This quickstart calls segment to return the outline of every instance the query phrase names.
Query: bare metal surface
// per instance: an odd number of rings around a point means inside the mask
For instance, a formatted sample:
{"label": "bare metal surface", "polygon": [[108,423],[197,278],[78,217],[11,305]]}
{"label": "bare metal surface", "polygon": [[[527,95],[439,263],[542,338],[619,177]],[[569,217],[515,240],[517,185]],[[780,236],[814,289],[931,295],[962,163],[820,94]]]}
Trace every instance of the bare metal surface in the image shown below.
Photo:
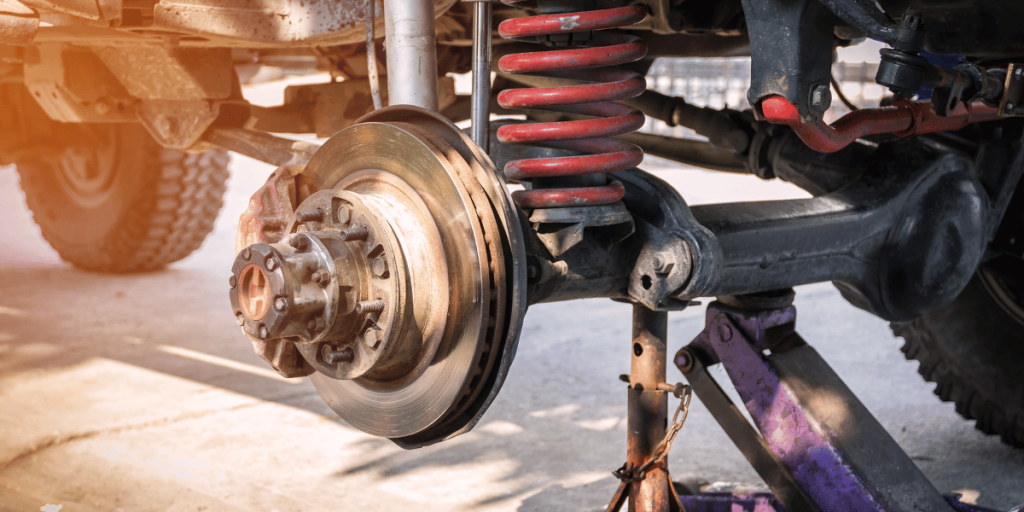
{"label": "bare metal surface", "polygon": [[[435,347],[447,357],[431,363],[433,354],[424,354],[414,372],[381,382],[336,380],[317,374],[312,377],[315,386],[330,406],[342,416],[363,430],[387,437],[404,437],[416,434],[437,423],[451,409],[466,390],[473,369],[479,363],[488,314],[484,306],[491,301],[490,270],[483,230],[470,194],[445,154],[412,127],[405,128],[376,123],[355,125],[328,141],[307,166],[303,174],[315,189],[336,187],[375,197],[388,207],[388,215],[407,215],[406,211],[422,212],[439,230],[439,241],[425,247],[430,255],[407,259],[412,267],[441,264],[441,269],[426,269],[436,282],[448,282],[450,287],[419,298],[426,300],[425,326],[407,332],[405,336],[437,336]],[[401,234],[399,243],[408,244],[414,241],[411,234]],[[414,297],[424,291],[413,291]]]}
{"label": "bare metal surface", "polygon": [[379,109],[384,106],[381,96],[380,80],[377,63],[375,36],[376,8],[377,0],[367,0],[365,16],[366,32],[367,68],[367,73],[374,109]]}
{"label": "bare metal surface", "polygon": [[432,0],[385,0],[384,5],[387,58],[388,87],[389,105],[408,105],[420,107],[432,111],[438,111],[437,68],[437,56],[434,18],[432,15],[434,8]]}
{"label": "bare metal surface", "polygon": [[471,119],[472,123],[471,127],[473,140],[479,147],[489,148],[490,126],[490,118],[492,31],[491,21],[492,7],[488,1],[478,1],[473,4],[473,57]]}

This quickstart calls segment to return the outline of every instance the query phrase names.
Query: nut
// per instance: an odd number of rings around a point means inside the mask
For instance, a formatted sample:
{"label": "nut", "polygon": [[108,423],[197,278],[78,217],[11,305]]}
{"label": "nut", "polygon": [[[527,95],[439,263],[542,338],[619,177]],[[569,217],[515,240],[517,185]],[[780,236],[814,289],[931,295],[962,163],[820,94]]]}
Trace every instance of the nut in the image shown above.
{"label": "nut", "polygon": [[275,299],[274,306],[278,311],[282,311],[286,309],[288,305],[288,300],[284,297],[279,297]]}
{"label": "nut", "polygon": [[812,86],[809,95],[809,106],[814,112],[823,113],[831,106],[832,97],[829,85],[820,83]]}
{"label": "nut", "polygon": [[659,253],[652,256],[652,266],[655,273],[662,274],[670,274],[674,266],[674,260],[671,254]]}

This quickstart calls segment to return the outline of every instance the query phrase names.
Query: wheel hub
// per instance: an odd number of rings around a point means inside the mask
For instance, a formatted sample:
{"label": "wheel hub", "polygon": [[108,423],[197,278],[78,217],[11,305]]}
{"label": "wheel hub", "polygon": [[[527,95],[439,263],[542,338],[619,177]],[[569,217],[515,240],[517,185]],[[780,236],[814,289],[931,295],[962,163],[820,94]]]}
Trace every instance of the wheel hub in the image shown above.
{"label": "wheel hub", "polygon": [[295,189],[315,191],[297,199],[298,206],[280,242],[253,244],[240,252],[233,267],[231,303],[241,326],[259,351],[274,346],[274,361],[282,359],[282,346],[293,345],[318,391],[343,420],[368,433],[394,439],[405,447],[423,446],[468,430],[494,397],[511,360],[525,306],[520,237],[513,210],[495,170],[451,124],[423,111],[388,109],[381,114],[402,119],[360,123],[336,135],[321,148],[298,177],[302,184]]}

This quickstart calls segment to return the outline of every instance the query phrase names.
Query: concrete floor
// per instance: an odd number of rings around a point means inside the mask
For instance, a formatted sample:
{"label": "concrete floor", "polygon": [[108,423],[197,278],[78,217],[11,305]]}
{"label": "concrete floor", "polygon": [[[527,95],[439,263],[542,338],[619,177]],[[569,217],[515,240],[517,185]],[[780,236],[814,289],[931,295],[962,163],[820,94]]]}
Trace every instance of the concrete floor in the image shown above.
{"label": "concrete floor", "polygon": [[[234,157],[228,201],[213,234],[199,252],[164,271],[140,276],[107,276],[77,271],[62,263],[43,242],[24,207],[13,168],[0,169],[0,332],[0,511],[126,511],[328,511],[347,510],[418,511],[603,510],[617,483],[610,473],[624,460],[625,390],[617,375],[628,372],[630,307],[600,300],[536,306],[529,311],[517,359],[503,391],[475,431],[452,441],[410,453],[350,428],[323,404],[307,380],[283,380],[258,361],[230,314],[226,293],[236,219],[250,195],[272,169],[243,157]],[[978,432],[937,399],[915,371],[918,364],[904,361],[885,323],[846,304],[828,284],[798,288],[801,334],[820,351],[942,492],[964,488],[983,505],[1005,510],[1024,502],[1024,454]],[[696,399],[693,410],[669,458],[675,476],[757,484],[759,479]],[[787,185],[659,166],[691,202],[800,195]],[[702,329],[702,307],[670,315],[670,351],[674,352]],[[669,380],[683,380],[673,369]]]}

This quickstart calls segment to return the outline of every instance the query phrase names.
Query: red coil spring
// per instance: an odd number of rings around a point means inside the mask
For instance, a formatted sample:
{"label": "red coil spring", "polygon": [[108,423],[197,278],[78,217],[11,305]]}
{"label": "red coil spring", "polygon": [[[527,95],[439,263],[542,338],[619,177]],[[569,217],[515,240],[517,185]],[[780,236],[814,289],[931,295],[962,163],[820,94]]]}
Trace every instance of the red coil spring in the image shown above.
{"label": "red coil spring", "polygon": [[[643,126],[646,117],[638,109],[613,102],[638,96],[647,88],[643,75],[623,69],[591,69],[623,64],[641,59],[646,55],[646,44],[640,38],[620,33],[595,32],[592,39],[598,46],[506,55],[499,60],[499,69],[506,73],[543,73],[547,76],[584,82],[580,85],[506,90],[497,95],[499,104],[506,108],[534,108],[595,117],[594,119],[503,126],[496,132],[500,141],[506,143],[541,143],[545,146],[586,153],[578,156],[529,159],[512,161],[505,165],[506,178],[516,180],[613,172],[636,167],[643,160],[643,151],[635,145],[605,138],[636,131]],[[499,33],[505,39],[596,31],[631,25],[643,21],[648,11],[641,4],[626,7],[509,19],[499,24]],[[536,189],[514,192],[513,198],[522,208],[543,208],[610,204],[623,198],[624,190],[619,182],[611,181],[606,186]],[[524,0],[501,0],[507,4],[516,4]]]}

